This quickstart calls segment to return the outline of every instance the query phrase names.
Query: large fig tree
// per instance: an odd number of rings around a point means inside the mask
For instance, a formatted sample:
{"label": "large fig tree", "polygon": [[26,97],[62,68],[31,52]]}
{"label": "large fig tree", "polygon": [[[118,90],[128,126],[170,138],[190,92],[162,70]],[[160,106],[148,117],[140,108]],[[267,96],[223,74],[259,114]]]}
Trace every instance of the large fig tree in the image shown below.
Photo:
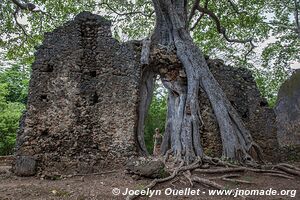
{"label": "large fig tree", "polygon": [[[280,18],[281,13],[271,5],[277,5],[277,0],[266,1],[262,0],[240,0],[236,1],[230,0],[219,1],[211,0],[92,0],[73,1],[5,0],[0,5],[0,21],[2,25],[0,29],[1,36],[0,45],[1,49],[0,54],[1,60],[9,61],[13,60],[28,65],[32,62],[34,47],[41,42],[43,33],[50,30],[84,10],[95,12],[109,17],[113,20],[115,37],[121,40],[134,39],[144,39],[141,61],[144,65],[143,76],[143,83],[141,87],[140,115],[137,135],[140,152],[147,155],[143,132],[145,119],[153,91],[154,77],[159,74],[163,84],[168,90],[168,108],[166,130],[162,147],[162,153],[165,154],[169,149],[179,159],[188,163],[194,160],[205,156],[202,149],[200,127],[202,123],[200,114],[198,92],[201,87],[209,99],[218,123],[223,147],[223,156],[243,162],[252,161],[254,155],[259,154],[259,148],[255,143],[239,116],[226,97],[218,83],[208,69],[202,50],[207,53],[222,52],[223,57],[232,62],[238,61],[246,66],[248,58],[253,55],[254,42],[268,38],[270,30],[276,28],[291,30],[289,34],[294,42],[293,49],[299,49],[299,2],[295,0],[289,6],[294,12],[294,18]],[[177,69],[171,69],[166,65],[162,71],[154,66],[156,52],[162,52],[168,56],[175,56],[180,64]],[[262,12],[264,11],[273,12],[274,21],[265,19],[271,18],[272,14],[267,17]],[[284,9],[284,16],[288,16],[289,9]],[[272,56],[273,49],[266,51]]]}
{"label": "large fig tree", "polygon": [[[244,162],[252,160],[252,154],[260,149],[254,142],[249,132],[245,127],[239,116],[226,97],[220,86],[213,76],[208,67],[203,54],[197,45],[195,45],[189,31],[188,26],[189,21],[197,10],[207,14],[213,18],[217,24],[217,30],[227,38],[226,31],[220,24],[217,16],[205,7],[201,7],[200,1],[195,1],[190,12],[188,12],[188,0],[153,0],[156,16],[156,23],[154,31],[149,41],[144,42],[143,52],[142,56],[150,56],[152,50],[163,47],[167,51],[174,51],[182,64],[185,75],[184,78],[178,74],[172,79],[164,77],[161,73],[162,83],[169,90],[168,101],[168,111],[166,129],[162,149],[163,155],[170,148],[177,159],[182,159],[188,163],[192,162],[195,158],[204,156],[202,146],[200,140],[201,136],[200,127],[202,122],[200,114],[198,93],[200,87],[206,92],[217,119],[222,140],[223,150],[223,156],[227,158],[234,159]],[[150,89],[153,84],[149,83],[153,78],[146,69],[147,74],[143,76],[145,85],[142,89],[147,89],[147,92],[142,92],[142,98],[144,105],[140,106],[140,112],[148,112],[144,108],[148,106],[149,99],[152,94]],[[140,146],[144,152],[146,150],[142,135],[139,135]],[[244,43],[253,41],[250,40],[242,41],[237,40],[235,41]],[[144,134],[141,126],[139,134]],[[149,69],[151,72],[151,64]],[[149,55],[143,55],[148,53]]]}

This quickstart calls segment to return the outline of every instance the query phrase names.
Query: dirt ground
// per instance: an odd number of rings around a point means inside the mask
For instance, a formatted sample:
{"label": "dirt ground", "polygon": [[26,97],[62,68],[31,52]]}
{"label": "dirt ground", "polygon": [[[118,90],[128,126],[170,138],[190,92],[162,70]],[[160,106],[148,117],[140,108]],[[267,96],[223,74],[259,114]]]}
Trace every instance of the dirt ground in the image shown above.
{"label": "dirt ground", "polygon": [[[150,179],[135,180],[130,176],[125,174],[123,169],[117,169],[114,173],[110,173],[101,175],[76,176],[54,180],[48,180],[35,177],[19,177],[15,176],[9,172],[10,166],[4,165],[0,166],[0,200],[8,200],[12,199],[21,200],[28,200],[69,199],[76,200],[95,199],[100,200],[121,199],[125,199],[126,196],[122,195],[113,195],[112,190],[117,187],[121,193],[125,192],[126,188],[136,190],[140,190],[151,181]],[[160,199],[194,199],[213,200],[218,199],[222,200],[233,199],[239,200],[242,197],[224,196],[211,196],[207,193],[209,188],[199,184],[195,184],[192,188],[186,178],[180,178],[165,183],[159,184],[151,190],[157,190],[161,191],[161,195],[155,195],[151,197],[143,196],[138,199],[149,199],[153,200]],[[215,182],[223,185],[227,189],[240,189],[255,190],[270,190],[270,188],[278,191],[285,190],[296,190],[300,193],[300,177],[296,177],[292,180],[279,177],[273,177],[263,174],[259,174],[251,172],[241,173],[242,177],[240,179],[254,183],[251,184],[243,184],[226,182],[219,180]],[[300,194],[296,193],[295,197],[278,195],[272,196],[248,196],[247,199],[252,200],[256,199],[263,200],[271,200],[300,199]],[[174,191],[189,188],[195,190],[200,189],[199,195],[181,196],[168,195],[163,194],[167,191]],[[199,177],[210,178],[221,175],[210,175],[198,174]],[[295,163],[296,166],[300,166],[300,163]]]}

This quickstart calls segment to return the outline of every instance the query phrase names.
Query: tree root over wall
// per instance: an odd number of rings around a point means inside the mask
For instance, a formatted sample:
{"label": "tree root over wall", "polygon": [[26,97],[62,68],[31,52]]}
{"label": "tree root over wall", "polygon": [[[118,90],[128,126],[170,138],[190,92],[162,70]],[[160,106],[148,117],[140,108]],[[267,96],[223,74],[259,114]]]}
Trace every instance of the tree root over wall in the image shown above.
{"label": "tree root over wall", "polygon": [[[190,184],[192,186],[197,183],[203,185],[207,187],[216,189],[221,190],[226,190],[225,186],[219,184],[214,180],[219,180],[236,183],[249,184],[254,184],[254,182],[244,180],[240,179],[241,175],[236,173],[252,172],[257,173],[262,173],[266,175],[279,177],[288,179],[292,179],[296,176],[300,177],[300,168],[285,163],[281,163],[274,165],[257,165],[256,167],[250,166],[242,166],[223,161],[217,158],[206,157],[197,159],[196,161],[189,165],[185,165],[184,160],[178,161],[176,163],[172,161],[168,162],[169,155],[161,158],[167,167],[168,170],[171,175],[165,178],[155,179],[142,189],[143,190],[152,189],[158,184],[169,181],[174,180],[173,182],[178,181],[180,177],[186,179]],[[210,178],[202,178],[196,175],[199,174],[219,174],[221,175],[216,177]],[[128,195],[125,200],[130,200],[138,198],[141,195]],[[248,198],[244,196],[240,196],[241,198],[246,199]]]}

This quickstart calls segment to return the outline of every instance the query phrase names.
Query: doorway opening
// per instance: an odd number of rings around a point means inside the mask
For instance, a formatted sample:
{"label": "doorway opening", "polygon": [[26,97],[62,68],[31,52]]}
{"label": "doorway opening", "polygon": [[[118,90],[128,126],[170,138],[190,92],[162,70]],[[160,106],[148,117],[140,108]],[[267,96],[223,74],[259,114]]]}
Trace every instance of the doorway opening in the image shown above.
{"label": "doorway opening", "polygon": [[154,89],[150,106],[145,120],[144,133],[144,137],[147,150],[151,156],[153,154],[154,144],[154,139],[155,129],[158,128],[160,133],[163,135],[164,134],[167,114],[167,104],[168,92],[166,88],[163,85],[160,79],[159,79],[155,81]]}

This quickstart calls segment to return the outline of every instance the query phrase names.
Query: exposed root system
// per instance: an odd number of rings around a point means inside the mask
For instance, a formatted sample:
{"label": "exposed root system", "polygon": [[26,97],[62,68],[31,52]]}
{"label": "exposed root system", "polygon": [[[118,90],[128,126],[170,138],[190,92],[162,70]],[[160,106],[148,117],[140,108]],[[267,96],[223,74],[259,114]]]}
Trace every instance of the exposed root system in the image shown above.
{"label": "exposed root system", "polygon": [[[218,159],[206,157],[205,159],[198,159],[190,165],[186,165],[186,163],[182,159],[176,168],[171,166],[177,165],[174,162],[168,162],[169,152],[168,155],[162,158],[165,164],[171,175],[165,178],[158,179],[154,179],[151,183],[142,189],[145,190],[154,188],[157,184],[169,181],[173,184],[178,181],[187,183],[181,179],[185,179],[192,187],[196,184],[200,184],[206,187],[215,189],[224,190],[226,187],[214,181],[221,180],[227,182],[246,184],[255,184],[255,182],[240,179],[241,175],[240,173],[250,172],[259,173],[263,173],[264,175],[273,176],[289,179],[294,179],[293,175],[294,176],[299,176],[300,172],[298,168],[289,164],[281,163],[277,165],[256,165],[256,169],[252,165],[248,166],[240,166],[229,163]],[[199,177],[200,174],[225,174],[216,177],[208,178]],[[126,200],[136,199],[139,195],[133,196],[127,196]],[[239,196],[244,199],[248,199],[244,196]],[[172,181],[170,180],[175,179]]]}

